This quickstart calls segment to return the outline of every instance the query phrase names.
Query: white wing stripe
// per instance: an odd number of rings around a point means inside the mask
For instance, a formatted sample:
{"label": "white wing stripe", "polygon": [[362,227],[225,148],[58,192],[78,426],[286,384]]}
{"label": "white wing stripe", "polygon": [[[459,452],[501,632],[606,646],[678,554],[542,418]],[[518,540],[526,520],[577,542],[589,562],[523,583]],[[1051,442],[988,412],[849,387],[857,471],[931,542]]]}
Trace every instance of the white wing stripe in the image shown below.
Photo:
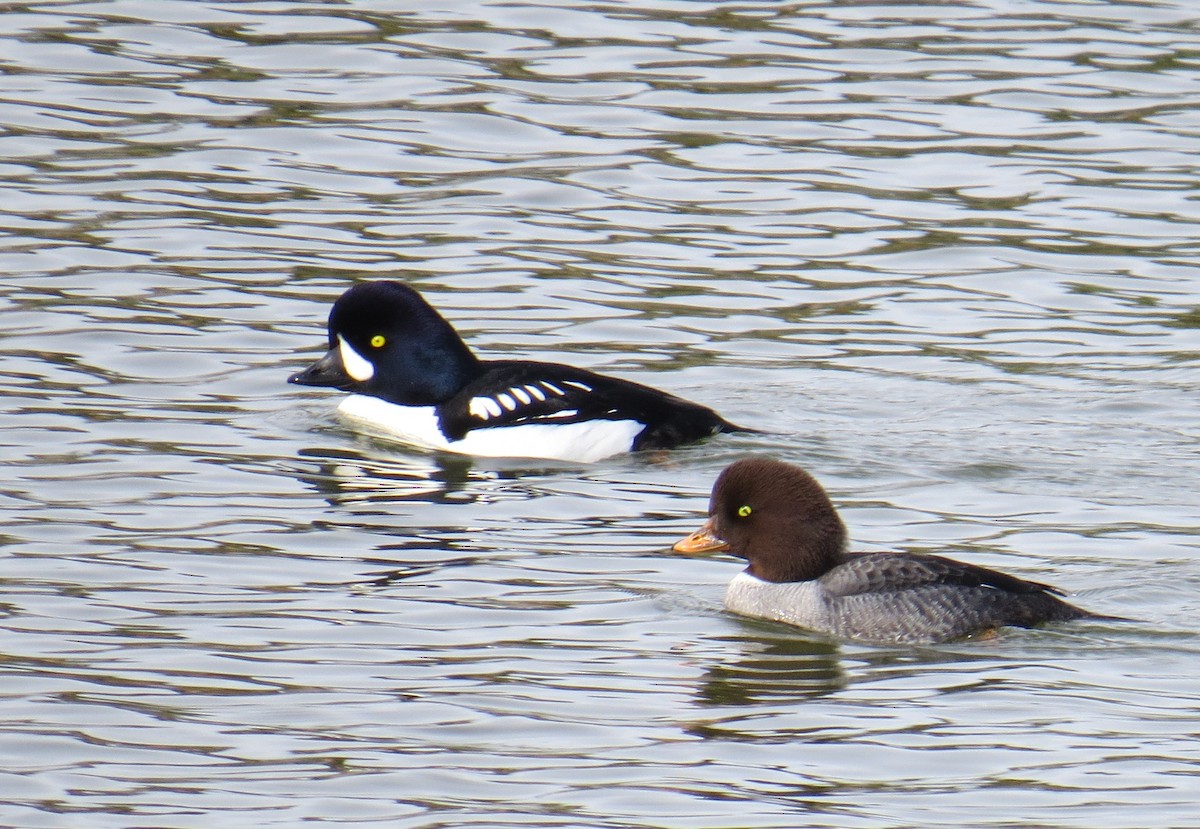
{"label": "white wing stripe", "polygon": [[[586,392],[592,392],[593,388],[586,383],[570,380],[561,381],[561,386],[547,380],[541,380],[536,383],[510,387],[506,392],[498,393],[495,397],[485,396],[474,397],[469,400],[467,410],[470,415],[484,421],[500,417],[506,412],[515,412],[519,406],[531,404],[535,400],[541,403],[547,399],[547,393],[565,398],[567,392],[561,387],[566,386]],[[558,418],[568,418],[578,415],[578,410],[570,409],[532,417],[534,420]]]}
{"label": "white wing stripe", "polygon": [[473,398],[469,401],[468,408],[468,413],[475,417],[485,421],[493,417],[499,417],[503,411],[494,399],[482,396]]}

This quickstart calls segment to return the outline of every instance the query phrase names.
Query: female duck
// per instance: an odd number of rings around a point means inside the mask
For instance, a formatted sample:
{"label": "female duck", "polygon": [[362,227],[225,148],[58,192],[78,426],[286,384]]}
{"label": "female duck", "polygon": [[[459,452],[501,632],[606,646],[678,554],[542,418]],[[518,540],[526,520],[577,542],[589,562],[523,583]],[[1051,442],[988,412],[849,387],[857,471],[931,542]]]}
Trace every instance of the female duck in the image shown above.
{"label": "female duck", "polygon": [[700,530],[673,545],[676,551],[686,553],[725,550],[748,561],[750,565],[728,585],[725,602],[730,610],[860,641],[920,644],[989,635],[1004,626],[1030,627],[1048,622],[1115,618],[1094,615],[1059,599],[1056,588],[939,556],[904,553],[846,553],[846,529],[820,484],[802,469],[778,461],[758,458],[739,461],[724,470],[715,483],[709,506],[709,519]]}

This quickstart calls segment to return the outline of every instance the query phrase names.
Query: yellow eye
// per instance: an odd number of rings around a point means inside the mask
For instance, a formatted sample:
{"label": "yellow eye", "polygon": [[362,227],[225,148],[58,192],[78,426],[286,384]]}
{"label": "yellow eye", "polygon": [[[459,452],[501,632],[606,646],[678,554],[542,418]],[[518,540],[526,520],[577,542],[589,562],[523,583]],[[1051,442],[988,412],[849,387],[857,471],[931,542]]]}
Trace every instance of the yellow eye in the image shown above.
{"label": "yellow eye", "polygon": [[381,348],[386,342],[386,338],[382,335],[377,334],[371,338],[370,345],[375,348]]}
{"label": "yellow eye", "polygon": [[749,516],[753,512],[752,508],[748,505],[743,505],[738,508],[737,513],[738,516],[744,518]]}

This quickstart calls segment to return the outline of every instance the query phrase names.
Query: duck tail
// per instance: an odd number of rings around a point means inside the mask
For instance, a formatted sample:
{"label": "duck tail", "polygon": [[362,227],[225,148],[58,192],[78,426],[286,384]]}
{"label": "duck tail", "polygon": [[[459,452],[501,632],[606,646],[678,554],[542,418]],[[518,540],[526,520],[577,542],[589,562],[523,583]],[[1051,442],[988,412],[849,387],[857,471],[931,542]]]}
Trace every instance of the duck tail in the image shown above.
{"label": "duck tail", "polygon": [[748,434],[767,434],[764,430],[741,426],[730,422],[722,418],[719,423],[715,433],[726,433],[733,434],[737,433]]}

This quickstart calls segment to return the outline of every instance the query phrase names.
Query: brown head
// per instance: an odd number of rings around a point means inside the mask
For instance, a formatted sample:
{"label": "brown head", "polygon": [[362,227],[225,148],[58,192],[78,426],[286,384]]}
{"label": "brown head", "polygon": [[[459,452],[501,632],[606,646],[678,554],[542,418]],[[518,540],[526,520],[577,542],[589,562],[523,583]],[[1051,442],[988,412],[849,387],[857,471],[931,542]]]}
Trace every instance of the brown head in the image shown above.
{"label": "brown head", "polygon": [[709,518],[701,529],[673,545],[676,552],[691,553],[724,550],[749,561],[748,571],[758,578],[773,582],[805,581],[819,576],[843,560],[846,541],[846,531],[826,493],[815,479],[801,468],[768,458],[752,458],[736,462],[725,469],[715,483],[709,503]]}

